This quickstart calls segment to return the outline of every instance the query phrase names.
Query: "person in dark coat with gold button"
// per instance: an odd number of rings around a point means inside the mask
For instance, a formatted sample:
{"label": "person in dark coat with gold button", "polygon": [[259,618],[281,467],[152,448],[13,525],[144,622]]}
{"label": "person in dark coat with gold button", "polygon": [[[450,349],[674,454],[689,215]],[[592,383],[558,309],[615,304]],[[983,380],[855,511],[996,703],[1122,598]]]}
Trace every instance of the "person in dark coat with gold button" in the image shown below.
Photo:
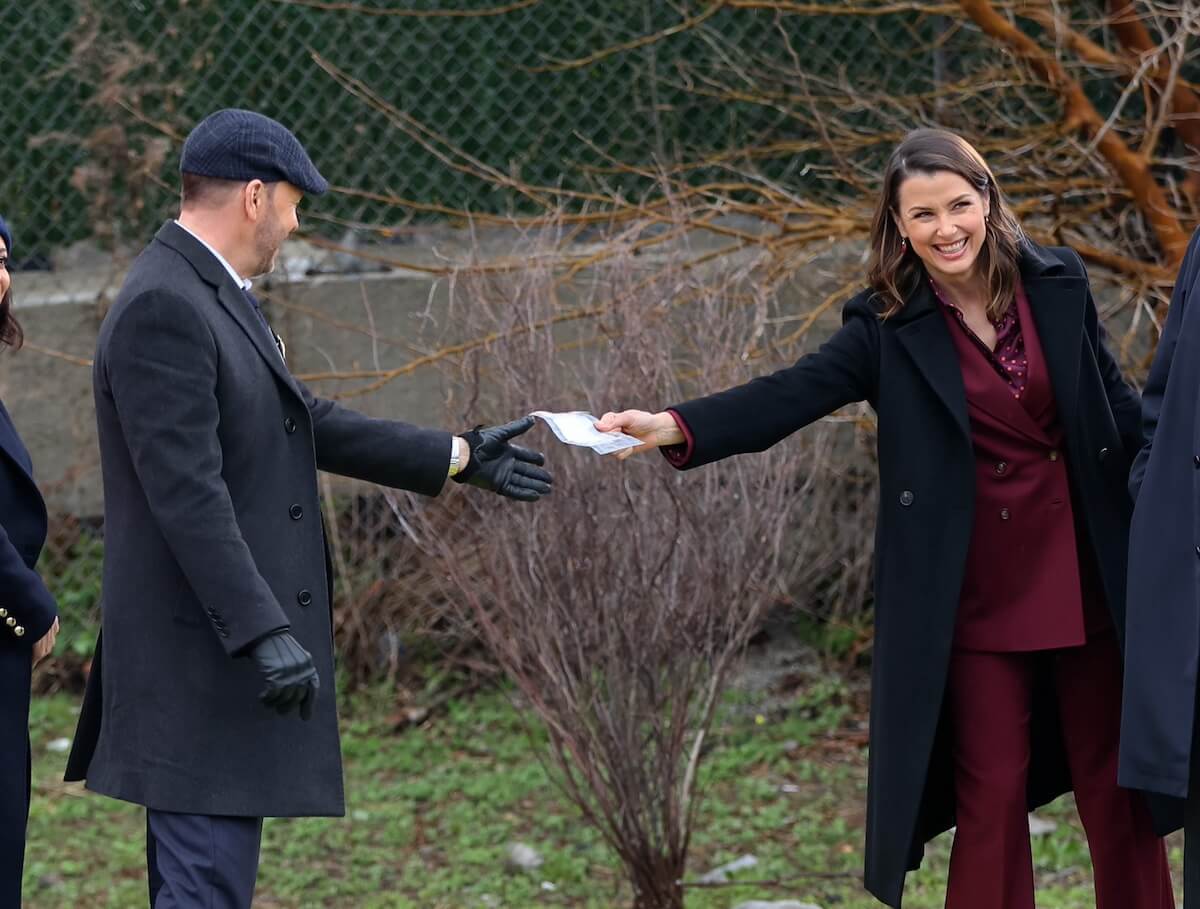
{"label": "person in dark coat with gold button", "polygon": [[1082,260],[1070,249],[1040,247],[1025,237],[984,159],[962,138],[941,130],[917,130],[905,138],[889,159],[871,231],[870,287],[845,305],[842,328],[815,352],[773,375],[656,413],[632,410],[604,415],[598,428],[629,432],[645,443],[621,455],[656,447],[679,469],[691,469],[740,453],[766,450],[793,432],[851,402],[867,400],[876,412],[880,493],[875,556],[875,624],[865,868],[865,885],[882,903],[899,908],[906,872],[919,865],[926,840],[956,824],[946,894],[947,909],[1034,909],[1034,881],[1026,811],[1073,789],[1092,855],[1097,906],[1113,909],[1174,909],[1165,849],[1143,797],[1117,786],[1127,536],[1131,507],[1124,476],[1142,441],[1138,400],[1106,348]]}
{"label": "person in dark coat with gold button", "polygon": [[253,111],[223,110],[206,117],[188,136],[180,156],[183,188],[180,216],[164,225],[134,263],[100,330],[92,375],[104,487],[105,541],[101,634],[66,774],[94,791],[146,807],[149,903],[155,909],[250,909],[257,874],[262,821],[266,816],[333,816],[345,813],[334,682],[331,569],[320,511],[317,469],[434,496],[450,478],[528,502],[551,491],[541,454],[510,444],[534,419],[454,435],[397,421],[371,418],[313,394],[288,370],[283,347],[251,290],[250,279],[271,271],[283,240],[298,227],[297,207],[305,193],[321,194],[328,186],[295,136],[281,124]]}
{"label": "person in dark coat with gold button", "polygon": [[[31,459],[4,405],[0,401],[0,909],[20,909],[25,837],[30,801],[31,758],[28,732],[32,668],[52,651],[59,627],[56,601],[34,568],[47,536],[47,510],[33,478]],[[0,343],[14,349],[21,346],[22,333],[13,311],[9,265],[13,252],[13,237],[4,219],[0,217]]]}
{"label": "person in dark coat with gold button", "polygon": [[1143,393],[1142,406],[1146,443],[1135,459],[1128,481],[1136,503],[1131,526],[1128,587],[1127,654],[1120,766],[1121,784],[1145,791],[1185,800],[1184,909],[1200,909],[1200,724],[1196,724],[1198,671],[1200,667],[1200,415],[1197,411],[1200,389],[1200,232],[1194,232],[1177,278],[1163,329]]}

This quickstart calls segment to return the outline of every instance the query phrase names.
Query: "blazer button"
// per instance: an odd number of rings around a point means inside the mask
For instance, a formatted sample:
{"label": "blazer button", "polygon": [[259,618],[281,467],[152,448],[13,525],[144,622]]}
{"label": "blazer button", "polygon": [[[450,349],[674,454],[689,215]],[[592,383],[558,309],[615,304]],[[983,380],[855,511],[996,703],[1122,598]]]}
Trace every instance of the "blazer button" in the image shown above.
{"label": "blazer button", "polygon": [[14,617],[8,616],[5,620],[6,625],[10,628],[16,625],[16,621]]}
{"label": "blazer button", "polygon": [[306,589],[301,589],[297,595],[297,601],[300,606],[305,607],[309,606],[312,601],[312,596],[310,591]]}
{"label": "blazer button", "polygon": [[1001,461],[995,464],[994,470],[997,475],[1004,475],[1007,471],[1009,464],[1005,461]]}
{"label": "blazer button", "polygon": [[0,619],[5,618],[9,615],[6,609],[2,608],[0,608]]}
{"label": "blazer button", "polygon": [[14,633],[17,637],[21,637],[25,634],[25,630],[22,626],[18,625],[13,628]]}
{"label": "blazer button", "polygon": [[1059,457],[1059,452],[1056,450],[1051,450],[1048,455],[1048,459],[1051,461],[1057,461]]}
{"label": "blazer button", "polygon": [[1000,512],[1000,516],[1001,520],[1009,520],[1010,516],[1010,512],[1008,508],[1001,508]]}
{"label": "blazer button", "polygon": [[911,506],[914,501],[914,494],[908,490],[904,490],[899,497],[900,504],[905,507]]}
{"label": "blazer button", "polygon": [[1195,551],[1197,556],[1200,557],[1200,546],[1196,546]]}
{"label": "blazer button", "polygon": [[284,421],[284,428],[286,433],[293,434],[297,428],[297,423],[293,418],[287,417]]}
{"label": "blazer button", "polygon": [[1100,462],[1104,462],[1109,454],[1109,449],[1106,447],[1100,450],[1098,454],[1098,458]]}
{"label": "blazer button", "polygon": [[294,520],[300,520],[303,515],[303,508],[298,504],[293,504],[289,509],[289,515]]}
{"label": "blazer button", "polygon": [[223,638],[229,638],[229,631],[223,627],[219,629],[219,635]]}
{"label": "blazer button", "polygon": [[[1194,459],[1194,465],[1196,468],[1200,468],[1200,455],[1195,455],[1193,461]],[[2,611],[0,611],[0,615],[4,615]]]}

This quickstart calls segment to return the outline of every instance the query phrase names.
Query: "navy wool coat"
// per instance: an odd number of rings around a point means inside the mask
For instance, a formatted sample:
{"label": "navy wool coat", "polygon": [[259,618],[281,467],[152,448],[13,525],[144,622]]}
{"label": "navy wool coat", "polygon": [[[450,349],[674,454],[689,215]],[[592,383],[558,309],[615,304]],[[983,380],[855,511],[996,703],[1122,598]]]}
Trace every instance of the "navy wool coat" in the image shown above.
{"label": "navy wool coat", "polygon": [[1131,527],[1128,588],[1127,651],[1119,780],[1122,785],[1177,797],[1188,794],[1200,640],[1200,421],[1197,412],[1200,401],[1200,235],[1198,231],[1192,238],[1176,283],[1167,319],[1143,394],[1143,426],[1146,442],[1132,465],[1129,484],[1136,503]]}
{"label": "navy wool coat", "polygon": [[33,645],[50,629],[57,615],[56,603],[34,568],[47,536],[47,514],[43,499],[33,481],[31,460],[5,408],[0,403],[0,607],[6,614],[0,621],[0,909],[20,909],[20,892],[30,789],[30,755],[28,729]]}

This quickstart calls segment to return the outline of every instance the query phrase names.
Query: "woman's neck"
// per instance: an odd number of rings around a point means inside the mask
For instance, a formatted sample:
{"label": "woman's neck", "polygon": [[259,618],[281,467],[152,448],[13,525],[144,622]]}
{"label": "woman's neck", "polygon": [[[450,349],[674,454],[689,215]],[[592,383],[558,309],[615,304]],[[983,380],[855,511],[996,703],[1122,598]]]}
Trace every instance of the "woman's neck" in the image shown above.
{"label": "woman's neck", "polygon": [[971,272],[961,276],[938,275],[932,278],[942,292],[946,296],[961,309],[986,308],[989,301],[986,283],[974,268]]}

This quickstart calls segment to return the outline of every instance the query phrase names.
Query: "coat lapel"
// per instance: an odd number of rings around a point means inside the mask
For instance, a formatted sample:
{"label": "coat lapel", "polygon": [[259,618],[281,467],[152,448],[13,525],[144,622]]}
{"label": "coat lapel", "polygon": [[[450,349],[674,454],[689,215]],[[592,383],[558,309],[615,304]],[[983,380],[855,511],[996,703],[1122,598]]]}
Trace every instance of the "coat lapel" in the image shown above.
{"label": "coat lapel", "polygon": [[253,311],[251,305],[240,288],[234,285],[226,274],[226,280],[218,287],[218,299],[226,310],[234,319],[250,339],[259,353],[278,377],[296,393],[300,393],[267,327]]}
{"label": "coat lapel", "polygon": [[205,282],[213,286],[220,304],[245,333],[259,354],[280,380],[300,397],[299,388],[286,366],[267,328],[253,311],[251,304],[225,268],[202,243],[172,220],[165,223],[155,238],[174,249],[186,258]]}
{"label": "coat lapel", "polygon": [[927,282],[923,281],[897,318],[904,322],[896,327],[896,336],[936,394],[949,410],[960,430],[967,439],[971,437],[965,388],[956,350],[943,318],[936,308],[937,303]]}
{"label": "coat lapel", "polygon": [[1024,276],[1023,284],[1037,331],[1058,410],[1060,423],[1065,429],[1075,425],[1081,350],[1088,286],[1085,278],[1066,275]]}
{"label": "coat lapel", "polygon": [[32,462],[27,450],[16,431],[15,426],[2,402],[0,402],[0,449],[32,482]]}
{"label": "coat lapel", "polygon": [[31,501],[35,501],[41,513],[43,524],[43,539],[45,528],[48,524],[48,514],[44,498],[33,477],[32,460],[16,429],[6,408],[0,401],[0,450],[17,469],[18,475],[24,477],[32,494]]}

